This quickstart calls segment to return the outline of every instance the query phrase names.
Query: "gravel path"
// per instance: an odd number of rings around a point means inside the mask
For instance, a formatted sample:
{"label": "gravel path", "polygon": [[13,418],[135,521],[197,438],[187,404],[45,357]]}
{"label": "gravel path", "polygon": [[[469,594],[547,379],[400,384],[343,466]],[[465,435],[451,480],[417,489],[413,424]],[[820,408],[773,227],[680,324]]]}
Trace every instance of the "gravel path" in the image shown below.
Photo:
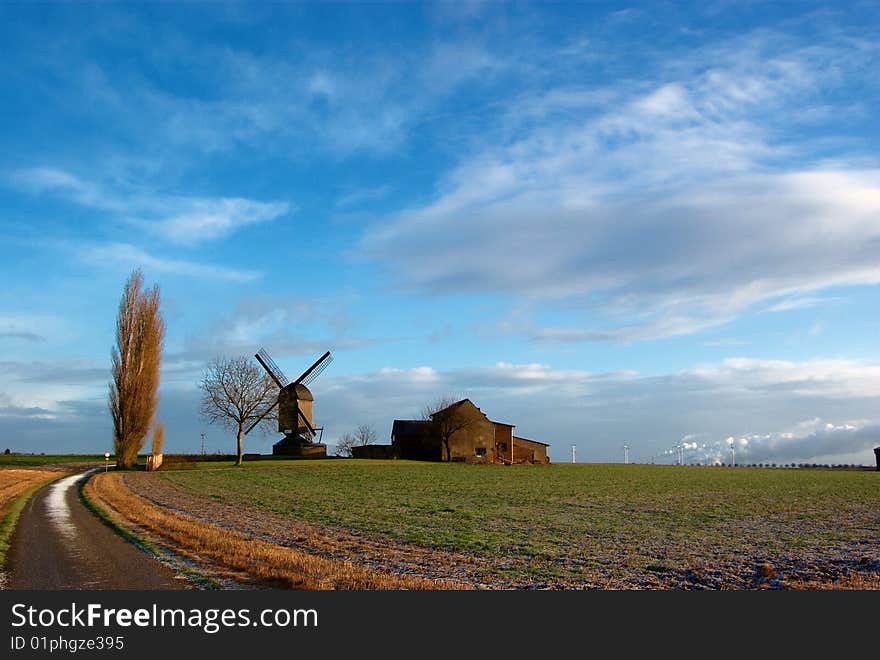
{"label": "gravel path", "polygon": [[62,479],[41,489],[25,505],[12,538],[8,558],[7,588],[21,590],[102,589],[184,589],[192,587],[187,580],[117,535],[89,510],[79,498],[77,484],[85,475],[81,474]]}

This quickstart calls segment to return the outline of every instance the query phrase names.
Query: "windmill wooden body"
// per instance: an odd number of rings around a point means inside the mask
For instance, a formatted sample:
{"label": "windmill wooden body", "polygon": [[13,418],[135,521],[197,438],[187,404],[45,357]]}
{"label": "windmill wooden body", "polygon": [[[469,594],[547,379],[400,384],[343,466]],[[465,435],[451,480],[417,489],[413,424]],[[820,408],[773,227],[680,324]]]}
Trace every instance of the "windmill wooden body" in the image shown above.
{"label": "windmill wooden body", "polygon": [[278,431],[285,436],[273,446],[273,455],[326,455],[326,446],[320,443],[323,427],[315,427],[313,412],[313,396],[308,387],[333,360],[330,351],[326,352],[294,381],[289,381],[265,350],[261,349],[255,356],[257,360],[263,367],[279,388],[278,399],[254,421],[245,433],[248,433],[277,406],[278,410]]}

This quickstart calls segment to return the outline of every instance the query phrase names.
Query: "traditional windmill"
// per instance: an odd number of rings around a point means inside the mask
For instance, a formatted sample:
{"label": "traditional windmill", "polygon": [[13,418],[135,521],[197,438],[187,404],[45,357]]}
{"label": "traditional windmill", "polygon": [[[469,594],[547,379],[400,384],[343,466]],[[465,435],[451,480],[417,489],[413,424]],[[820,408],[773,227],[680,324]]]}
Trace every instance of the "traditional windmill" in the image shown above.
{"label": "traditional windmill", "polygon": [[326,447],[320,443],[323,427],[315,427],[313,419],[313,397],[307,386],[314,381],[333,360],[330,351],[326,352],[294,381],[290,382],[265,350],[262,347],[255,357],[280,389],[277,401],[263,412],[244,433],[248,433],[277,406],[278,410],[278,432],[285,434],[283,438],[273,446],[273,454],[296,455],[326,453]]}

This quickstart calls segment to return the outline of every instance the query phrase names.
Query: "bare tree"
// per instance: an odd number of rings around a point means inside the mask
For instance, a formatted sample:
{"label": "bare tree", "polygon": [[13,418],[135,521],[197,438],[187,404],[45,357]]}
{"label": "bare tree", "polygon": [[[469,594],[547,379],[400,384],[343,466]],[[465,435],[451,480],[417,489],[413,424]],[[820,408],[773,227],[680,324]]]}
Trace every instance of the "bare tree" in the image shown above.
{"label": "bare tree", "polygon": [[[237,466],[243,463],[243,436],[245,428],[259,417],[262,412],[274,403],[277,397],[277,387],[268,375],[250,358],[243,356],[229,358],[215,358],[208,366],[199,385],[203,392],[200,411],[203,417],[210,423],[220,423],[227,429],[237,432]],[[273,416],[267,415],[260,424],[263,429],[268,430],[269,425],[273,420]]]}
{"label": "bare tree", "polygon": [[432,403],[428,403],[421,409],[420,418],[425,421],[431,421],[433,414],[450,406],[460,400],[452,395],[447,394],[439,397]]}
{"label": "bare tree", "polygon": [[446,461],[451,460],[451,451],[450,442],[454,435],[469,428],[475,421],[463,415],[455,408],[438,415],[439,411],[444,411],[460,400],[447,394],[438,398],[434,403],[425,405],[422,410],[422,419],[432,422],[435,433],[439,438],[446,453]]}
{"label": "bare tree", "polygon": [[133,466],[144,443],[150,426],[153,422],[158,402],[159,373],[165,332],[165,325],[160,310],[160,299],[158,285],[143,291],[143,273],[135,269],[127,280],[120,303],[117,317],[116,344],[111,353],[113,379],[109,387],[109,406],[114,426],[114,446],[117,468],[127,469]]}
{"label": "bare tree", "polygon": [[375,443],[377,439],[377,435],[373,427],[367,424],[362,424],[357,427],[354,436],[357,445],[364,446]]}
{"label": "bare tree", "polygon": [[364,446],[375,443],[377,439],[377,435],[373,427],[367,424],[360,424],[353,434],[344,434],[337,442],[335,451],[336,455],[349,457],[353,454],[352,449],[356,446]]}
{"label": "bare tree", "polygon": [[355,437],[351,434],[346,433],[337,442],[335,452],[336,456],[351,457],[352,455],[352,449],[357,443]]}

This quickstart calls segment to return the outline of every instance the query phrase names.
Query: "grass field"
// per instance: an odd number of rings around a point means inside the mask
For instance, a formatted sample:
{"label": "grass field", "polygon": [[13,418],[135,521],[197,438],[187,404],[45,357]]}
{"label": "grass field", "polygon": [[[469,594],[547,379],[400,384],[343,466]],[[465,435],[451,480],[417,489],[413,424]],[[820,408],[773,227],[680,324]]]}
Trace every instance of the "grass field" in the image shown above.
{"label": "grass field", "polygon": [[104,463],[104,455],[62,455],[42,454],[38,455],[34,454],[0,454],[0,466],[31,467],[37,467],[47,465],[74,463]]}
{"label": "grass field", "polygon": [[[642,465],[479,466],[399,461],[325,461],[252,463],[238,469],[206,464],[205,469],[155,473],[176,489],[205,500],[450,552],[463,552],[489,560],[499,581],[509,584],[595,584],[597,580],[624,580],[642,588],[681,579],[711,588],[746,587],[757,577],[807,581],[839,578],[859,571],[870,579],[880,578],[880,474],[871,471],[702,468]],[[766,561],[774,570],[759,569]]]}

